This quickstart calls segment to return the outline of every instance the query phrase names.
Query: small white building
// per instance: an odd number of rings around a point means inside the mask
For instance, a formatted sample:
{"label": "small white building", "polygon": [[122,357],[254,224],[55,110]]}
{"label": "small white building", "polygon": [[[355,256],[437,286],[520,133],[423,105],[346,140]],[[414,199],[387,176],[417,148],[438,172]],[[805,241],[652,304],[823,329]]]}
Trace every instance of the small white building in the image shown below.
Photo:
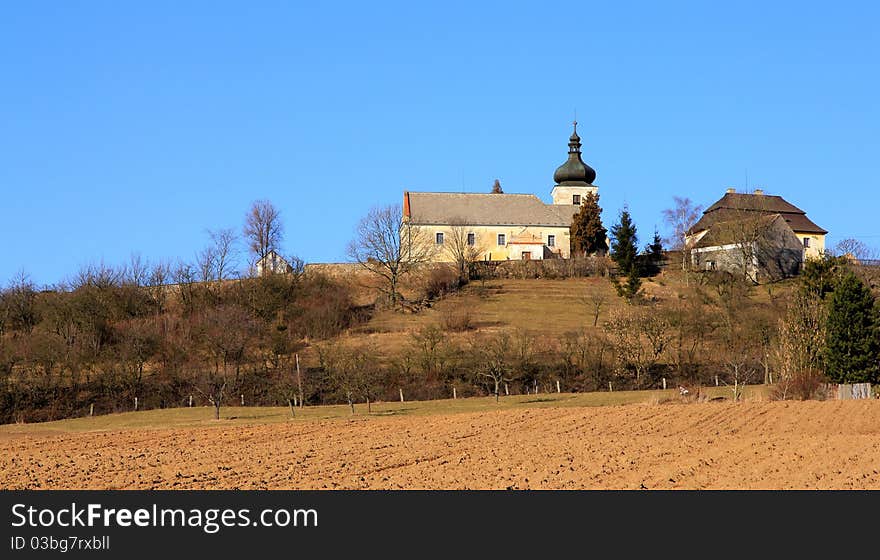
{"label": "small white building", "polygon": [[255,265],[256,272],[258,276],[261,276],[269,274],[280,274],[293,272],[293,267],[282,257],[274,250],[271,250],[266,256],[258,260]]}

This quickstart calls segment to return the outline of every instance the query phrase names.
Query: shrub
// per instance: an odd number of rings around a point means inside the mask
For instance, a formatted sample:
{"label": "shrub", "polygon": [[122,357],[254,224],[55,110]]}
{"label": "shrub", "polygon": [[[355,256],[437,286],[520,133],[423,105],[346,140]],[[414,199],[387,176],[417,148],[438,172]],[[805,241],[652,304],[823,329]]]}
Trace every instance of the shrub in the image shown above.
{"label": "shrub", "polygon": [[444,308],[441,313],[441,325],[444,330],[451,332],[462,332],[474,328],[473,321],[473,317],[470,306],[463,302],[458,302]]}
{"label": "shrub", "polygon": [[459,288],[459,278],[455,271],[446,266],[433,268],[425,275],[422,288],[422,295],[425,300],[433,300],[455,291]]}
{"label": "shrub", "polygon": [[814,369],[803,369],[783,378],[774,386],[770,394],[771,400],[803,400],[818,399],[822,400],[826,397],[825,393],[826,381],[825,375],[821,371]]}

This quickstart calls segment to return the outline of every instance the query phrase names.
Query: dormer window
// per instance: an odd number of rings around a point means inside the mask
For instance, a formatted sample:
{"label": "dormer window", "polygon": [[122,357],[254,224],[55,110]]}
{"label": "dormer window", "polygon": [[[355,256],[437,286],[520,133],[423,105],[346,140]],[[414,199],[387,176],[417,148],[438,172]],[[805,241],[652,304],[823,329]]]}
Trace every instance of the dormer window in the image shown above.
{"label": "dormer window", "polygon": [[581,203],[581,195],[575,193],[572,197],[572,204],[575,205],[580,205]]}

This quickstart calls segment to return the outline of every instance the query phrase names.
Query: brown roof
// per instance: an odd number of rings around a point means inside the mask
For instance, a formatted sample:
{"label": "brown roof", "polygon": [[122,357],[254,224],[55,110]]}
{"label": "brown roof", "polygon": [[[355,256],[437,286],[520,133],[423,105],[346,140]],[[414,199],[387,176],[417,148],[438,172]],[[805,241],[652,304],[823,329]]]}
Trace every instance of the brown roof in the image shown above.
{"label": "brown roof", "polygon": [[711,228],[715,224],[744,218],[750,215],[773,214],[780,214],[795,232],[806,233],[824,234],[829,233],[807,218],[805,212],[776,195],[741,193],[726,193],[723,197],[708,208],[698,222],[687,231],[688,235]]}
{"label": "brown roof", "polygon": [[776,214],[752,216],[742,220],[734,220],[723,222],[718,222],[692,247],[696,248],[713,247],[742,242],[752,234],[778,227],[784,227],[785,222],[781,214]]}
{"label": "brown roof", "polygon": [[547,205],[533,194],[476,193],[405,192],[404,197],[404,211],[413,224],[430,225],[446,225],[457,219],[468,225],[510,225],[521,226],[532,225],[562,227],[570,226],[573,212],[567,205]]}

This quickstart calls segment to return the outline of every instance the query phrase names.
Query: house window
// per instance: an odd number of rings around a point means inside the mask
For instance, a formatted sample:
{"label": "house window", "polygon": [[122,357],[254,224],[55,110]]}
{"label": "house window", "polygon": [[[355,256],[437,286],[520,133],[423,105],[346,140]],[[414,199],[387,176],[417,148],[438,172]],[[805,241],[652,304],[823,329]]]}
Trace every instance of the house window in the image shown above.
{"label": "house window", "polygon": [[580,205],[581,203],[581,195],[577,194],[576,194],[572,196],[572,204],[575,205]]}
{"label": "house window", "polygon": [[497,245],[502,246],[506,244],[506,235],[504,234],[498,234],[497,237]]}
{"label": "house window", "polygon": [[472,246],[476,245],[475,244],[475,234],[473,233],[468,233],[467,236],[467,245]]}
{"label": "house window", "polygon": [[554,247],[555,245],[555,235],[548,235],[548,239],[547,243],[548,247]]}
{"label": "house window", "polygon": [[437,246],[438,245],[442,245],[444,242],[444,234],[441,232],[437,232],[435,238]]}
{"label": "house window", "polygon": [[810,238],[804,238],[803,240],[803,244],[804,248],[809,248],[810,246]]}

